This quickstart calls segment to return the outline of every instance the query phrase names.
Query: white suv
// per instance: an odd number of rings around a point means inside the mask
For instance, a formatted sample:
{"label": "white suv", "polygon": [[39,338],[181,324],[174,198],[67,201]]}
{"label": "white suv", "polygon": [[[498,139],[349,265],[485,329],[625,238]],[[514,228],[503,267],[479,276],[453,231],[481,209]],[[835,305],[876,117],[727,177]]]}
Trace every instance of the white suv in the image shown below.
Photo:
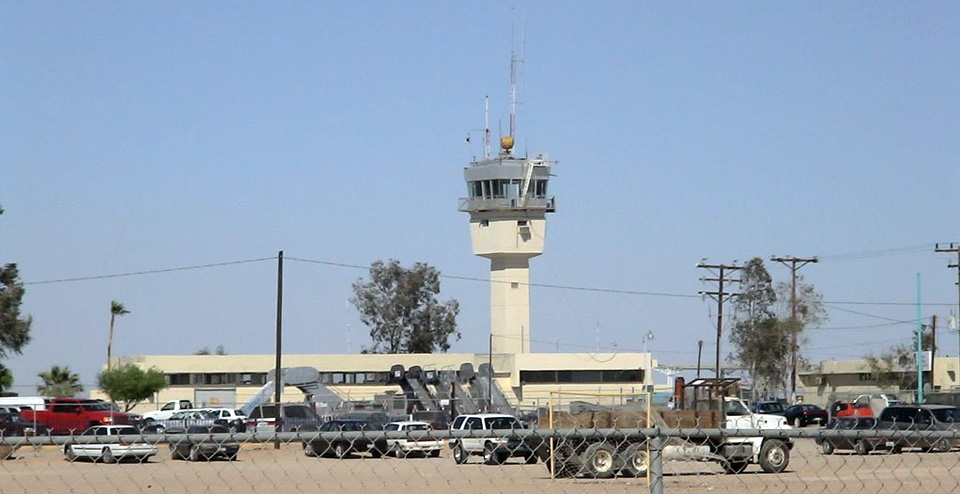
{"label": "white suv", "polygon": [[502,432],[512,430],[518,430],[526,428],[516,417],[510,415],[485,413],[481,414],[460,415],[456,418],[451,426],[451,431],[471,431],[471,436],[450,439],[450,444],[455,462],[459,464],[466,463],[470,455],[482,455],[485,464],[501,464],[511,457],[523,457],[527,463],[536,463],[537,457],[521,438],[517,437],[508,438],[488,433],[494,430]]}

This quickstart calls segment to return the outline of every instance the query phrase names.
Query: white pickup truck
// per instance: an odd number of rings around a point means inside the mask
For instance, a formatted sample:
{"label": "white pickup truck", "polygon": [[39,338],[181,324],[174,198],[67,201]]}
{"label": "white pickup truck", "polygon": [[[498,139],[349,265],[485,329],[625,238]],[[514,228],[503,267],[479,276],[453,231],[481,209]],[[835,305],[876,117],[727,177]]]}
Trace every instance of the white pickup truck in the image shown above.
{"label": "white pickup truck", "polygon": [[160,409],[142,414],[142,417],[145,422],[150,421],[156,421],[169,420],[173,414],[180,411],[189,410],[194,409],[192,402],[189,400],[176,400],[166,402]]}

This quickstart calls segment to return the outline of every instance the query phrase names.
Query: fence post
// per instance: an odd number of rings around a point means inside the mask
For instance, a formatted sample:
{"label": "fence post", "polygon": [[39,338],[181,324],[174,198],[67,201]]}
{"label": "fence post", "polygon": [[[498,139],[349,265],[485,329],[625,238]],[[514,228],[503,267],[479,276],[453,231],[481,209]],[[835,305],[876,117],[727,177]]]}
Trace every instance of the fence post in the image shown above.
{"label": "fence post", "polygon": [[663,447],[665,440],[658,429],[657,435],[652,438],[650,442],[651,446],[650,451],[650,494],[663,494]]}

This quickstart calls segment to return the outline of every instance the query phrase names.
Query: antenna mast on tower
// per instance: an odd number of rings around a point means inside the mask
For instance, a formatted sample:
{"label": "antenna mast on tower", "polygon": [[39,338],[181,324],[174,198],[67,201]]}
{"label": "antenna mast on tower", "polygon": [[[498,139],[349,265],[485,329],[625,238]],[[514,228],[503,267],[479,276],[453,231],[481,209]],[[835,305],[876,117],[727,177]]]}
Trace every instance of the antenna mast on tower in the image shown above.
{"label": "antenna mast on tower", "polygon": [[489,96],[485,96],[485,112],[484,135],[484,159],[490,159],[490,141],[489,118]]}
{"label": "antenna mast on tower", "polygon": [[521,40],[521,52],[519,56],[511,48],[511,64],[510,79],[511,77],[510,100],[509,136],[516,139],[516,120],[517,88],[517,64],[524,62],[525,38],[525,30],[522,29]]}

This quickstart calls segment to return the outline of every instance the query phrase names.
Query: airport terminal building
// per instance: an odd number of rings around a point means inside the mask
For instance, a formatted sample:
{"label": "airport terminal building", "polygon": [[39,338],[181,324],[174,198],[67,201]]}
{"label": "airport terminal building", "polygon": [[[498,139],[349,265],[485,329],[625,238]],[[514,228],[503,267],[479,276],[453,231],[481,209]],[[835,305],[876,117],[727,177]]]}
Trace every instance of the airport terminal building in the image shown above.
{"label": "airport terminal building", "polygon": [[[637,394],[652,391],[653,382],[651,369],[657,364],[648,353],[572,353],[484,354],[443,353],[439,354],[381,354],[283,355],[282,366],[316,368],[321,391],[310,396],[291,384],[282,389],[281,402],[311,401],[321,405],[336,403],[369,405],[390,396],[404,400],[404,388],[391,374],[391,370],[419,368],[423,374],[451,372],[459,373],[465,363],[476,369],[492,364],[494,371],[491,377],[510,405],[518,410],[530,410],[547,405],[551,392]],[[199,406],[239,408],[254,399],[269,381],[275,362],[275,355],[158,355],[123,358],[118,363],[132,363],[144,369],[156,368],[165,374],[168,386],[132,411],[140,413],[155,409],[167,401],[187,399]],[[429,392],[440,401],[451,400],[439,388],[428,385]],[[94,390],[91,397],[107,399],[100,390]],[[460,376],[474,381],[482,378],[477,376]]]}

